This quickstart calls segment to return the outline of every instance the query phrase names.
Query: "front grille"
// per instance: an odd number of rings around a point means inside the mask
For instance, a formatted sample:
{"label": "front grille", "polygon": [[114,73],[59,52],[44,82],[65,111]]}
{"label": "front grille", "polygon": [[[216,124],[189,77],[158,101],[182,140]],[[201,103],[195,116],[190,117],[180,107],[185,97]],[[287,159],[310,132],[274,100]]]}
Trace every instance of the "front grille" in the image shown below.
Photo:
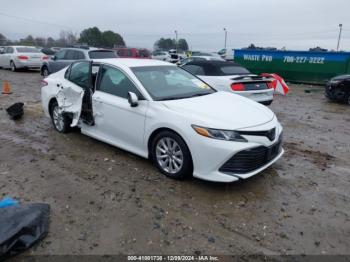
{"label": "front grille", "polygon": [[243,174],[251,172],[263,166],[275,158],[281,152],[282,148],[282,134],[281,134],[278,141],[273,145],[269,147],[261,146],[239,152],[229,159],[218,171],[225,173],[230,173]]}
{"label": "front grille", "polygon": [[259,136],[263,136],[267,137],[270,141],[273,141],[275,139],[276,133],[276,128],[273,128],[273,129],[265,131],[237,131],[238,133],[242,135]]}

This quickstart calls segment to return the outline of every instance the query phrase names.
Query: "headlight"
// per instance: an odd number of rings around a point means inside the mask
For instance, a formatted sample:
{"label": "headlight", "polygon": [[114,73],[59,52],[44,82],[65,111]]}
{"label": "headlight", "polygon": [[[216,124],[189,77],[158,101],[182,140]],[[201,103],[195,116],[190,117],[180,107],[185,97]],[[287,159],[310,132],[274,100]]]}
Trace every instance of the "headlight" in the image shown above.
{"label": "headlight", "polygon": [[230,141],[244,142],[248,142],[245,138],[241,136],[238,132],[229,130],[223,130],[208,128],[192,125],[192,128],[200,135],[211,138],[216,139]]}

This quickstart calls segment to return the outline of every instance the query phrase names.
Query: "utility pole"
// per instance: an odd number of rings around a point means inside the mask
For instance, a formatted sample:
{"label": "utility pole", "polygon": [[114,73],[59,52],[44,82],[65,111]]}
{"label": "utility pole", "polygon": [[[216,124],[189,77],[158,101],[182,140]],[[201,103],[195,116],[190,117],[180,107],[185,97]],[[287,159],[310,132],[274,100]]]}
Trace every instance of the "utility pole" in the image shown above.
{"label": "utility pole", "polygon": [[339,51],[340,41],[341,40],[342,28],[343,24],[339,24],[339,34],[337,46],[337,51]]}
{"label": "utility pole", "polygon": [[176,49],[176,53],[178,53],[178,32],[179,31],[175,30],[176,42],[175,41]]}
{"label": "utility pole", "polygon": [[225,50],[227,46],[227,32],[226,28],[223,28],[225,35],[224,46]]}

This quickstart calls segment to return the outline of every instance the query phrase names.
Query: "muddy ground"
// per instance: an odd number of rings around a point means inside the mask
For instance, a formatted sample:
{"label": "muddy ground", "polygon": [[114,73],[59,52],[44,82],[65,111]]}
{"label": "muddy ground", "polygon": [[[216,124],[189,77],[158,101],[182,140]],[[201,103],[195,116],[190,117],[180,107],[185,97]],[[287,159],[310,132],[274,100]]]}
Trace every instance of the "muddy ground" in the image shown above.
{"label": "muddy ground", "polygon": [[[40,102],[40,76],[38,72],[11,72],[0,69],[0,81],[9,80],[14,93],[8,96],[0,95],[0,196],[12,196],[24,203],[39,202],[50,203],[52,210],[49,234],[41,243],[30,250],[27,254],[216,254],[350,254],[350,110],[349,106],[328,102],[323,95],[323,88],[303,85],[291,85],[291,92],[287,97],[277,96],[270,107],[277,115],[284,127],[284,147],[286,152],[282,159],[265,171],[251,179],[241,182],[229,184],[220,184],[191,179],[180,182],[163,177],[149,161],[76,132],[63,135],[54,131],[49,119],[43,115]],[[23,119],[16,122],[9,119],[4,108],[18,101],[25,102],[25,113]]]}

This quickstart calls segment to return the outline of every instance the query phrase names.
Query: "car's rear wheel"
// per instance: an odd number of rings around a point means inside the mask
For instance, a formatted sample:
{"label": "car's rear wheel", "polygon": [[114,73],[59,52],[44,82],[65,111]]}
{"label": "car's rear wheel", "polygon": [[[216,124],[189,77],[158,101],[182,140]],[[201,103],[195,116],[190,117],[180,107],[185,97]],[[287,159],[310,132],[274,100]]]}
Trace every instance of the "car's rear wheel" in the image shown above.
{"label": "car's rear wheel", "polygon": [[186,177],[191,176],[193,171],[193,167],[191,154],[186,144],[182,138],[174,132],[168,131],[162,131],[155,136],[152,142],[151,147],[151,156],[154,163],[161,173],[171,178],[178,179],[182,179]]}
{"label": "car's rear wheel", "polygon": [[42,69],[42,76],[46,78],[47,77],[50,75],[49,71],[47,67],[48,66],[44,66]]}
{"label": "car's rear wheel", "polygon": [[50,109],[50,113],[52,122],[55,129],[56,130],[61,133],[67,133],[70,129],[70,127],[71,119],[67,116],[61,113],[57,102],[56,101],[52,103]]}
{"label": "car's rear wheel", "polygon": [[10,63],[10,70],[13,72],[17,71],[17,69],[14,62],[12,60]]}

